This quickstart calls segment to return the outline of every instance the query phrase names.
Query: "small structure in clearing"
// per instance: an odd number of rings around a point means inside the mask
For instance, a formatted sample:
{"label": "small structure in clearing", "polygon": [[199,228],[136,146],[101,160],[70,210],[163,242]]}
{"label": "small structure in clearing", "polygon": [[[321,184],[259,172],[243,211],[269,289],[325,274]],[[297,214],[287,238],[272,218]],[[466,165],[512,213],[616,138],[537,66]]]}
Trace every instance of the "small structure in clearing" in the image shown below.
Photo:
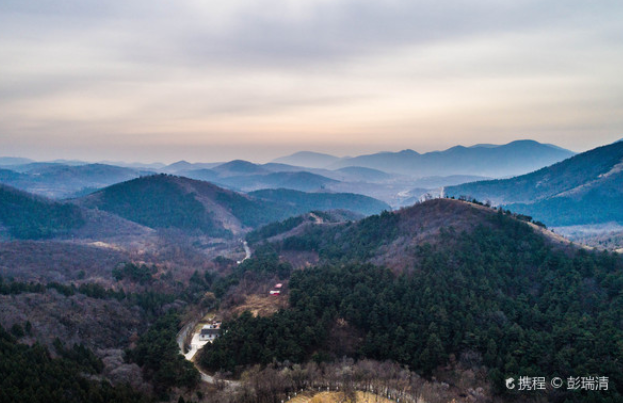
{"label": "small structure in clearing", "polygon": [[221,327],[221,322],[213,322],[210,324],[204,325],[200,332],[199,336],[200,340],[205,340],[212,341],[220,336],[221,330],[220,325]]}
{"label": "small structure in clearing", "polygon": [[281,289],[283,286],[283,284],[281,283],[277,283],[276,285],[275,283],[274,289],[269,292],[270,295],[275,296],[279,296],[281,293]]}

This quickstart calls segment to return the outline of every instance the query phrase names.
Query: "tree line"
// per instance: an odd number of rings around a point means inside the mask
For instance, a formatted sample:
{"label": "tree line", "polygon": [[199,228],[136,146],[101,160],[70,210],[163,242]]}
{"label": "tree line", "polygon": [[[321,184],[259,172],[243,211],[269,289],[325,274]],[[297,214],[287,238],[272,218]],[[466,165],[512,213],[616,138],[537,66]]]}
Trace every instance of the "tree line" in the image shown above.
{"label": "tree line", "polygon": [[430,375],[451,359],[463,359],[472,365],[487,367],[489,380],[499,393],[507,393],[503,380],[508,377],[533,376],[608,376],[610,381],[608,393],[557,391],[550,394],[569,401],[618,401],[623,385],[623,330],[620,325],[623,321],[623,264],[619,255],[581,250],[566,252],[554,249],[528,226],[501,213],[491,217],[491,225],[482,225],[470,233],[457,233],[451,228],[443,231],[439,244],[418,246],[414,266],[400,275],[387,269],[359,263],[335,264],[293,272],[289,283],[291,308],[268,318],[254,318],[247,313],[223,325],[226,331],[222,337],[204,349],[200,356],[201,365],[212,370],[241,371],[245,366],[279,361],[304,362],[311,359],[319,362],[338,359],[335,347],[338,322],[345,323],[347,331],[363,337],[345,337],[354,344],[349,349],[353,358],[392,359],[424,375]]}

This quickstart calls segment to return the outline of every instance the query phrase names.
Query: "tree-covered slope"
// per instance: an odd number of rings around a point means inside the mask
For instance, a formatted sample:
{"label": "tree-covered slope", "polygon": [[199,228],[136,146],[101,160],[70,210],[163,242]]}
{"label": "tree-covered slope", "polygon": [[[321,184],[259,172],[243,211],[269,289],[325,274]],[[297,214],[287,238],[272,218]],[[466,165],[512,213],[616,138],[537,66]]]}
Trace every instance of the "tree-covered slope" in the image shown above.
{"label": "tree-covered slope", "polygon": [[490,200],[494,203],[504,205],[514,211],[529,215],[549,225],[572,225],[601,223],[611,221],[623,222],[623,142],[618,142],[613,144],[597,148],[575,156],[559,163],[529,174],[510,179],[502,180],[477,182],[445,188],[446,195],[459,197],[463,195],[481,200]]}
{"label": "tree-covered slope", "polygon": [[279,247],[283,250],[316,252],[326,262],[346,262],[367,261],[401,270],[409,268],[418,246],[427,243],[435,244],[440,242],[440,234],[445,231],[460,233],[464,231],[469,232],[479,225],[491,226],[491,218],[497,214],[496,210],[472,203],[449,199],[434,199],[392,213],[386,212],[368,217],[358,221],[340,225],[307,227],[302,233],[286,238],[279,242]]}
{"label": "tree-covered slope", "polygon": [[281,239],[287,237],[292,237],[294,233],[303,233],[310,225],[325,225],[332,226],[341,223],[356,221],[364,217],[363,216],[346,210],[334,210],[330,211],[316,211],[288,218],[287,220],[273,222],[263,226],[248,233],[245,238],[251,245],[274,240],[276,236]]}
{"label": "tree-covered slope", "polygon": [[75,345],[69,349],[61,348],[56,352],[61,357],[53,358],[49,350],[38,343],[32,346],[17,343],[16,339],[0,326],[0,402],[31,403],[64,402],[70,403],[105,402],[133,403],[148,402],[153,401],[134,391],[128,386],[112,387],[108,381],[97,381],[91,378],[98,376],[102,369],[102,362],[89,350],[80,345]]}
{"label": "tree-covered slope", "polygon": [[178,183],[172,178],[164,176],[149,177],[137,179],[112,186],[85,198],[81,204],[87,207],[93,207],[113,213],[127,219],[152,228],[166,228],[195,229],[212,234],[217,234],[220,229],[201,203],[189,192],[183,192]]}
{"label": "tree-covered slope", "polygon": [[293,190],[283,189],[268,189],[248,193],[252,196],[263,200],[286,205],[294,206],[298,213],[302,213],[315,210],[333,210],[340,209],[347,210],[366,215],[377,214],[384,210],[391,210],[390,206],[379,200],[366,196],[349,193],[307,193]]}
{"label": "tree-covered slope", "polygon": [[57,235],[61,235],[84,225],[83,215],[79,207],[69,204],[60,203],[26,193],[4,185],[0,185],[0,224],[8,229],[11,236],[22,239],[33,239],[50,238]]}
{"label": "tree-covered slope", "polygon": [[456,186],[445,187],[446,196],[453,196],[457,197],[463,195],[470,196],[479,200],[489,199],[497,204],[514,203],[526,203],[546,198],[587,185],[611,171],[623,161],[623,141],[598,148],[574,156],[564,161],[528,174],[508,179],[473,182]]}
{"label": "tree-covered slope", "polygon": [[187,231],[195,231],[214,236],[227,236],[232,233],[239,233],[245,230],[314,210],[345,209],[364,214],[376,213],[390,207],[376,199],[352,194],[307,193],[282,189],[253,192],[249,196],[221,188],[211,183],[186,178],[167,175],[155,175],[140,178],[114,185],[75,201],[79,205],[89,208],[95,208],[106,211],[151,228],[175,228]]}
{"label": "tree-covered slope", "polygon": [[[435,235],[436,241],[413,245],[413,254],[404,257],[407,269],[399,273],[363,263],[335,264],[293,272],[289,283],[291,308],[268,318],[255,318],[245,315],[226,323],[224,336],[204,349],[200,361],[206,368],[234,370],[240,365],[281,361],[330,360],[347,356],[395,360],[425,375],[431,375],[447,364],[459,362],[468,367],[485,368],[492,387],[498,393],[509,393],[504,384],[505,378],[525,376],[568,377],[608,377],[609,391],[550,391],[541,395],[550,401],[582,402],[587,401],[615,402],[620,400],[623,387],[623,329],[620,325],[623,318],[623,261],[619,255],[588,252],[582,249],[561,250],[552,246],[548,239],[528,224],[501,212],[470,217],[476,224],[464,230],[447,228]],[[383,225],[400,233],[404,220],[395,213],[376,217],[372,230]],[[333,262],[340,262],[340,255],[335,255]]]}
{"label": "tree-covered slope", "polygon": [[623,225],[623,175],[619,174],[617,178],[613,178],[611,184],[616,185],[617,189],[594,188],[586,191],[576,197],[572,195],[561,195],[538,201],[534,203],[513,203],[505,205],[505,208],[530,216],[551,226],[568,226],[598,224],[615,222]]}
{"label": "tree-covered slope", "polygon": [[155,175],[136,179],[111,186],[77,201],[81,205],[91,208],[96,208],[116,214],[127,219],[152,228],[174,228],[189,231],[195,231],[214,236],[223,236],[229,234],[231,230],[236,231],[245,225],[253,226],[272,219],[271,213],[275,214],[274,210],[243,195],[228,191],[206,182],[166,175]]}

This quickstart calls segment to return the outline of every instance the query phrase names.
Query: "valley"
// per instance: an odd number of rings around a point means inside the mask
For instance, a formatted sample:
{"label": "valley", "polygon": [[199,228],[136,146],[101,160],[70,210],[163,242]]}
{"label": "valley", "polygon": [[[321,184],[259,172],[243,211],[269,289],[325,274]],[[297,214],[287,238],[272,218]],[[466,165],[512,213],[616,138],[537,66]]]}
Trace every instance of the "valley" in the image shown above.
{"label": "valley", "polygon": [[623,2],[447,0],[340,0],[122,1],[47,0],[43,1],[0,1],[0,403],[623,403],[623,22]]}
{"label": "valley", "polygon": [[[611,390],[602,397],[616,401],[623,386],[620,289],[623,282],[623,259],[615,251],[620,249],[617,168],[623,156],[618,142],[515,178],[455,184],[483,178],[468,170],[462,174],[413,178],[372,168],[307,168],[298,172],[280,162],[262,165],[237,161],[216,165],[176,164],[159,168],[170,172],[140,175],[76,197],[46,197],[15,188],[16,180],[0,186],[0,321],[4,354],[48,354],[51,365],[88,365],[82,371],[104,382],[62,387],[75,393],[118,394],[115,401],[185,401],[230,403],[284,401],[514,402],[518,395],[504,387],[504,379],[536,373],[567,376],[597,374],[608,378]],[[534,402],[595,398],[590,392],[552,391],[535,394]],[[557,204],[555,217],[539,214],[534,206],[572,199],[573,203]],[[214,340],[201,339],[202,330],[216,321],[222,326]],[[394,205],[356,192],[359,185],[366,188]],[[56,394],[54,383],[39,386]],[[413,204],[392,208],[399,199]],[[33,365],[33,371],[48,371],[48,367]]]}

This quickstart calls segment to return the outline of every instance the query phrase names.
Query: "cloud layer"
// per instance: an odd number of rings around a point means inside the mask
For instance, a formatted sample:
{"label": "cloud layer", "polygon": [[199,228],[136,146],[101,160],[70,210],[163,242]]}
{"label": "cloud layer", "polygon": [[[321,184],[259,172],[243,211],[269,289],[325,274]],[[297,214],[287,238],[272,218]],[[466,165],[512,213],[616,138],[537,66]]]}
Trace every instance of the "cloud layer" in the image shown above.
{"label": "cloud layer", "polygon": [[532,138],[579,150],[623,138],[623,25],[623,5],[615,1],[455,1],[237,0],[219,3],[194,0],[167,1],[99,2],[89,0],[7,1],[0,3],[0,145],[4,154],[57,157],[215,160],[239,157],[265,161],[284,152],[306,149],[348,154],[385,149],[415,148],[421,151],[482,142],[504,142],[519,138]]}

